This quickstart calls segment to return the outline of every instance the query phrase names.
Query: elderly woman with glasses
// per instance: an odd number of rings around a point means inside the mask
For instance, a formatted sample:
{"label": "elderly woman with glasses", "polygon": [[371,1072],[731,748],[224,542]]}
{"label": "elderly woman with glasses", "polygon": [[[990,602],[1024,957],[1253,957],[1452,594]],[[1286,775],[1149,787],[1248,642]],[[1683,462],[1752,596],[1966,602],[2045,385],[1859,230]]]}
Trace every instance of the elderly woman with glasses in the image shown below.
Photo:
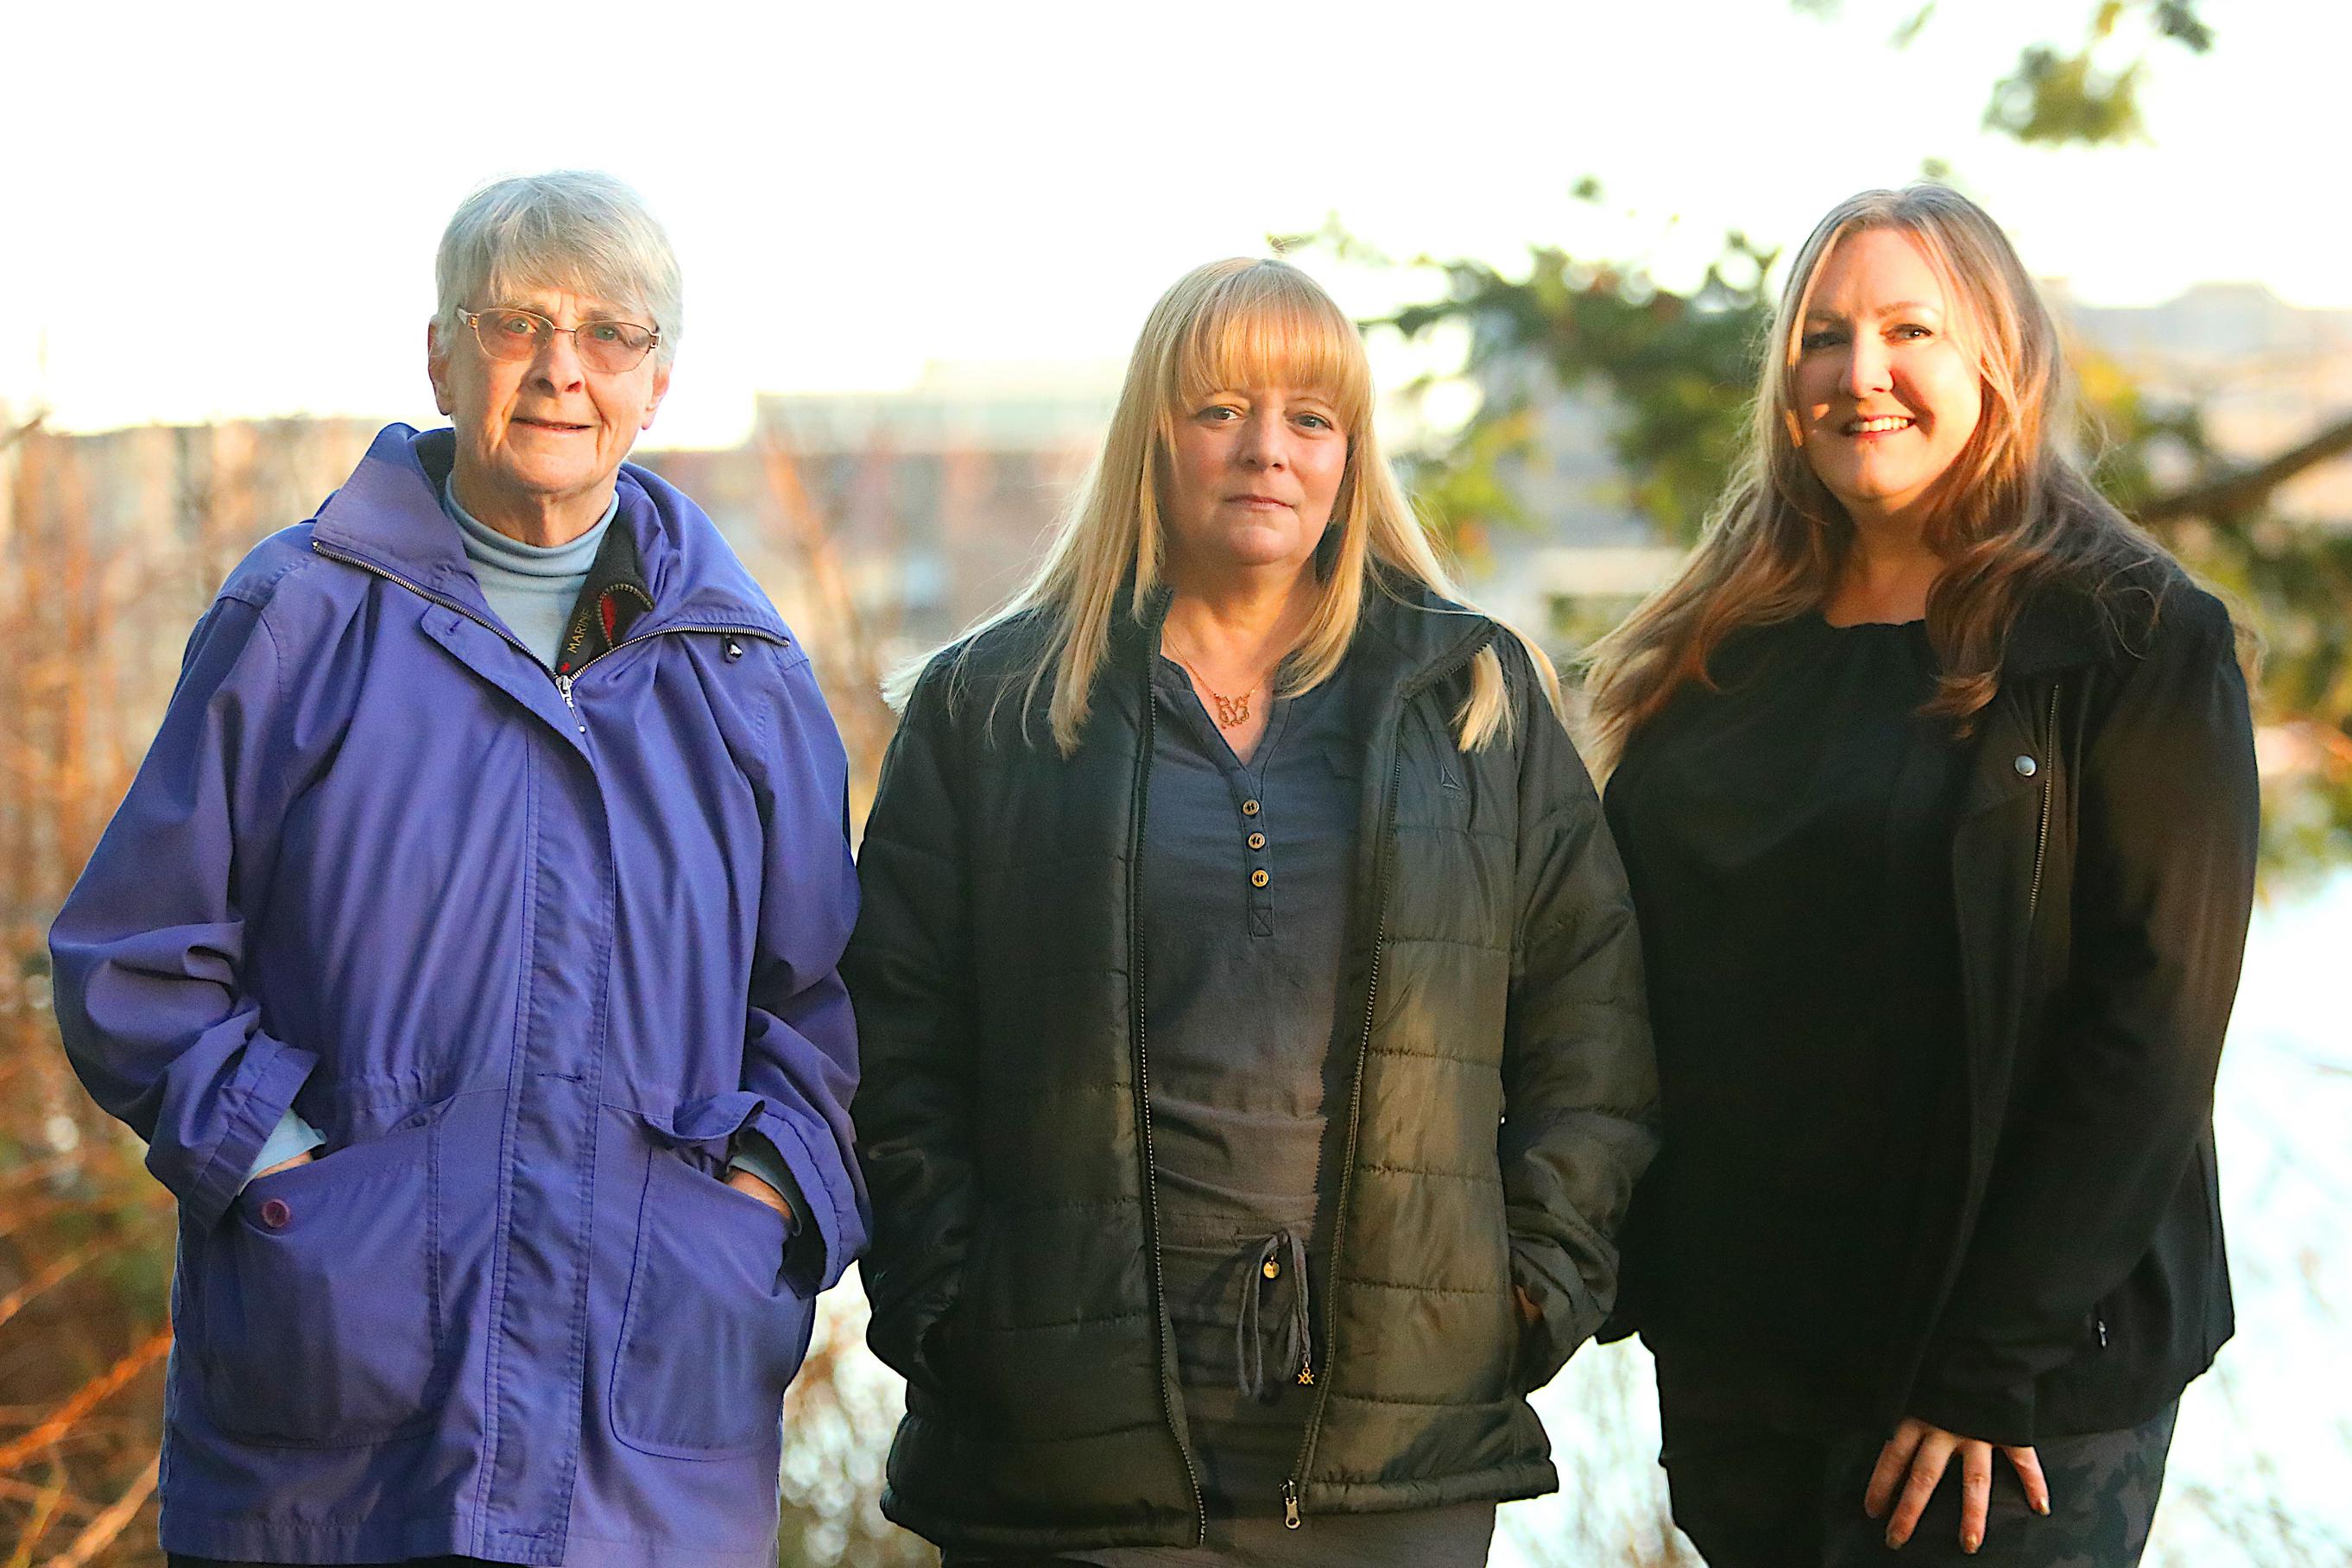
{"label": "elderly woman with glasses", "polygon": [[483,1561],[593,1568],[768,1568],[773,1563],[781,1397],[808,1342],[814,1298],[860,1248],[866,1216],[845,1108],[855,1079],[854,1026],[835,966],[856,914],[842,748],[801,646],[699,509],[625,456],[667,392],[679,328],[679,272],[664,234],[631,192],[602,175],[564,174],[494,184],[462,205],[441,242],[427,369],[450,430],[391,426],[312,520],[265,540],[231,575],[194,633],[160,735],[52,933],[60,1027],[91,1094],[138,1132],[181,1215],[160,1532],[173,1563]]}

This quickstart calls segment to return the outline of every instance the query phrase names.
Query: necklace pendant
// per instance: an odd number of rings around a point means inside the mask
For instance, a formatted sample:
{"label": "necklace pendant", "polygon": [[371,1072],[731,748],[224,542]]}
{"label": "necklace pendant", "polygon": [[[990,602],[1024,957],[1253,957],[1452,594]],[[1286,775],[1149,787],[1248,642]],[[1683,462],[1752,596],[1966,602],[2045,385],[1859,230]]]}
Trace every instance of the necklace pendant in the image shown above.
{"label": "necklace pendant", "polygon": [[1249,717],[1253,694],[1245,694],[1238,699],[1231,699],[1212,692],[1217,713],[1217,721],[1220,729],[1231,729],[1246,722]]}

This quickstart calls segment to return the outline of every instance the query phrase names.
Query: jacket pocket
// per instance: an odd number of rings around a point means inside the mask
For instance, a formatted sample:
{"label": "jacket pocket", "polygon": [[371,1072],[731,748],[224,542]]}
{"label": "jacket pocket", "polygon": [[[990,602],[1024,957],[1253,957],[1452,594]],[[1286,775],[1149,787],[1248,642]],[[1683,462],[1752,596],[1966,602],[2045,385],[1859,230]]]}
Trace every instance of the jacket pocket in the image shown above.
{"label": "jacket pocket", "polygon": [[439,1141],[436,1123],[425,1121],[249,1183],[204,1244],[196,1304],[205,1403],[216,1426],[235,1436],[285,1446],[346,1447],[385,1441],[429,1425],[439,1405],[443,1334],[436,1238]]}
{"label": "jacket pocket", "polygon": [[612,1378],[611,1421],[616,1436],[638,1450],[673,1458],[715,1458],[751,1453],[779,1443],[782,1398],[806,1350],[814,1321],[814,1304],[785,1283],[782,1268],[788,1228],[782,1217],[759,1200],[728,1186],[667,1149],[651,1150],[638,1219],[637,1243]]}

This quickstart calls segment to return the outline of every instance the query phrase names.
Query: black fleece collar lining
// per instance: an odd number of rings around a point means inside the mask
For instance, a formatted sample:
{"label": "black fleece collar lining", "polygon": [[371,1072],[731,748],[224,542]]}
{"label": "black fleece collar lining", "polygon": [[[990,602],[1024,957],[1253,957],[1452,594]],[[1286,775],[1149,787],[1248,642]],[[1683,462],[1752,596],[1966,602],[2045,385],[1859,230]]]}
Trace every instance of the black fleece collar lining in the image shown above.
{"label": "black fleece collar lining", "polygon": [[644,577],[639,552],[632,531],[617,515],[609,526],[572,613],[558,650],[555,673],[568,676],[625,640],[631,626],[655,605],[651,592]]}

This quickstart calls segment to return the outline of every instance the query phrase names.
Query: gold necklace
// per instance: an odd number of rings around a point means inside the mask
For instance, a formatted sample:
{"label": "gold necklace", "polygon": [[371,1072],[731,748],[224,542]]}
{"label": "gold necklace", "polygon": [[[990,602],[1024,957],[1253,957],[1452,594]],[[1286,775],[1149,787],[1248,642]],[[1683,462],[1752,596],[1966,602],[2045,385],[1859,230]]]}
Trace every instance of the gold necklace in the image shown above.
{"label": "gold necklace", "polygon": [[1187,660],[1178,657],[1177,661],[1199,688],[1211,698],[1216,710],[1216,723],[1221,730],[1235,728],[1248,721],[1253,700],[1257,689],[1257,682],[1237,699],[1228,697],[1215,690]]}

